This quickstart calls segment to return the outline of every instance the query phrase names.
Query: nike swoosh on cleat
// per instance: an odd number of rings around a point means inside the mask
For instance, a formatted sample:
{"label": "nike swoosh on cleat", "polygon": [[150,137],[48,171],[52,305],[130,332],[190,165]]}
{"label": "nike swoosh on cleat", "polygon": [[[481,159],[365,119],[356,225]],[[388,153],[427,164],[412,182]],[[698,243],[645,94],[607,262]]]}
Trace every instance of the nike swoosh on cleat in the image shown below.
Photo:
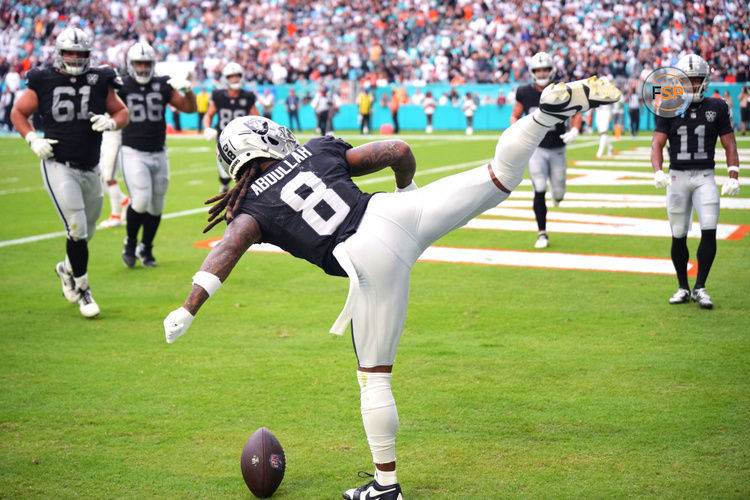
{"label": "nike swoosh on cleat", "polygon": [[[388,490],[380,490],[382,491],[375,490],[371,485],[366,491],[362,492],[366,496],[360,496],[361,500],[369,500],[373,499],[374,500],[385,494],[396,491],[396,488],[392,488]],[[371,496],[370,493],[375,493],[377,496]]]}

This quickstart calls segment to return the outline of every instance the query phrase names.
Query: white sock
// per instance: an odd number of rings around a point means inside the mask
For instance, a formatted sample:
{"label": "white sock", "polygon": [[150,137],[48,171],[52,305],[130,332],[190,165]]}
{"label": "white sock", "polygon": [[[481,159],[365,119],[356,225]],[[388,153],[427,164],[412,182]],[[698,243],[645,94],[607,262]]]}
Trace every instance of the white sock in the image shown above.
{"label": "white sock", "polygon": [[603,156],[608,149],[609,144],[608,135],[606,134],[601,134],[600,137],[600,144],[597,152],[597,156]]}
{"label": "white sock", "polygon": [[398,483],[396,471],[382,471],[376,468],[375,475],[375,480],[382,486],[386,486]]}
{"label": "white sock", "polygon": [[498,141],[494,157],[491,163],[494,172],[498,180],[506,188],[511,191],[517,187],[521,182],[529,160],[541,141],[550,129],[549,123],[559,123],[558,119],[537,111],[530,115],[524,116],[503,132]]}
{"label": "white sock", "polygon": [[112,214],[119,214],[122,208],[121,204],[125,197],[120,188],[118,183],[116,183],[111,185],[107,184],[107,192],[110,198],[111,210]]}
{"label": "white sock", "polygon": [[374,463],[379,464],[394,462],[396,458],[395,453],[395,439],[399,423],[396,405],[391,390],[391,373],[375,373],[356,371],[361,390],[361,410],[364,427],[373,458]]}

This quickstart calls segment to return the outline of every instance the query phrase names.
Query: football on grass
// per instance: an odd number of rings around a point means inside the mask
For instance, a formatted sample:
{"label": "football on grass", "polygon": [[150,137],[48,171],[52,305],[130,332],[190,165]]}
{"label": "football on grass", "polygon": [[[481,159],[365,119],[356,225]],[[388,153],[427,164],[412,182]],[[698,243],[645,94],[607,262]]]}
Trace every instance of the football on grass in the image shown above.
{"label": "football on grass", "polygon": [[284,477],[286,463],[284,450],[278,440],[271,431],[263,427],[255,431],[246,443],[241,456],[241,468],[243,477],[250,491],[258,498],[268,498],[277,490]]}

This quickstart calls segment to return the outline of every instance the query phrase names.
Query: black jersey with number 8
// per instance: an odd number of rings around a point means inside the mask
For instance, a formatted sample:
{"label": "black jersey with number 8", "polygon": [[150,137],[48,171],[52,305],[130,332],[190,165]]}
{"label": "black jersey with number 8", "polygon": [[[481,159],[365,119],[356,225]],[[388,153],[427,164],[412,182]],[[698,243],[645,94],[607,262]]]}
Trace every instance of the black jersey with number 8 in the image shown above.
{"label": "black jersey with number 8", "polygon": [[347,276],[332,253],[336,245],[355,232],[363,216],[371,195],[360,190],[352,180],[345,154],[352,147],[342,140],[325,136],[312,139],[264,172],[250,187],[242,204],[241,211],[252,216],[258,221],[262,234],[262,241],[279,246],[293,255],[319,266],[328,274],[339,276]]}

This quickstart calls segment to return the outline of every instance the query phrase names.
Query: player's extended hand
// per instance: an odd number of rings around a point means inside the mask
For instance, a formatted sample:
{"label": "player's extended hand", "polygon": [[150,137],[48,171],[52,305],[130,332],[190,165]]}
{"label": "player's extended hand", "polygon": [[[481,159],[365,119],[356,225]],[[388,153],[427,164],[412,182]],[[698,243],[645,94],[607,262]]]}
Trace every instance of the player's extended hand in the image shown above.
{"label": "player's extended hand", "polygon": [[203,133],[204,137],[208,140],[213,140],[217,138],[218,133],[216,129],[210,127],[206,128],[205,128]]}
{"label": "player's extended hand", "polygon": [[569,131],[565,133],[560,135],[560,137],[565,144],[569,145],[573,144],[576,140],[579,134],[579,130],[575,127],[571,127]]}
{"label": "player's extended hand", "polygon": [[53,145],[59,142],[53,139],[48,139],[40,137],[33,131],[32,131],[25,135],[25,140],[28,142],[31,149],[40,159],[45,160],[53,156]]}
{"label": "player's extended hand", "polygon": [[192,314],[183,307],[181,307],[171,312],[170,312],[163,322],[165,331],[166,342],[171,344],[178,338],[187,332],[194,318]]}
{"label": "player's extended hand", "polygon": [[172,88],[179,91],[183,91],[192,90],[191,82],[185,79],[177,78],[170,78],[167,82]]}
{"label": "player's extended hand", "polygon": [[735,196],[739,194],[740,188],[738,179],[731,178],[722,186],[721,195],[724,196]]}
{"label": "player's extended hand", "polygon": [[115,122],[107,112],[102,114],[92,114],[90,117],[92,131],[100,132],[114,130],[118,127]]}
{"label": "player's extended hand", "polygon": [[664,188],[671,184],[671,180],[663,170],[657,170],[654,175],[654,186],[658,189]]}

